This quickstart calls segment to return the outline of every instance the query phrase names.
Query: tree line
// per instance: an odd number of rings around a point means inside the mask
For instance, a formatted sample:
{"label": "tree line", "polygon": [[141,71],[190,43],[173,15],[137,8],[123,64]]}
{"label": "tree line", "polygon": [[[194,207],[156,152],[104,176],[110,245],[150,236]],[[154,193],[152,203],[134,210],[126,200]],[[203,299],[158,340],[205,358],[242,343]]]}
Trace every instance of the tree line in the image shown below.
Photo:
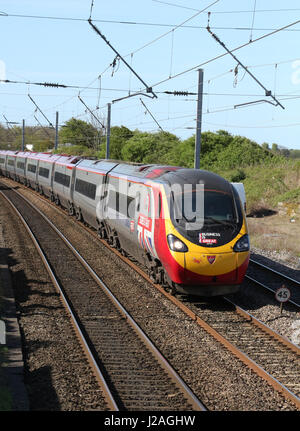
{"label": "tree line", "polygon": [[262,146],[265,149],[274,153],[275,154],[279,154],[284,156],[288,158],[297,159],[295,158],[300,158],[300,150],[294,149],[288,149],[284,147],[277,145],[279,144],[273,143],[270,147],[268,143],[263,143]]}
{"label": "tree line", "polygon": [[[195,136],[182,140],[172,133],[160,131],[155,133],[143,132],[139,130],[131,130],[123,126],[115,126],[111,128],[110,143],[110,159],[153,164],[155,163],[180,166],[192,168],[194,164],[194,158]],[[270,145],[265,143],[261,146],[246,137],[232,135],[226,131],[220,130],[216,132],[203,132],[201,143],[201,169],[213,169],[216,171],[240,168],[282,158],[300,158],[300,150],[287,150],[275,144]],[[105,158],[106,148],[106,139],[105,130],[97,127],[90,123],[72,118],[59,129],[59,146],[56,152],[62,152],[70,154],[76,154],[88,157]],[[25,144],[32,144],[32,151],[53,151],[55,140],[55,130],[50,127],[27,127],[25,129]],[[17,126],[6,128],[0,125],[0,149],[20,150],[22,141],[22,128]]]}

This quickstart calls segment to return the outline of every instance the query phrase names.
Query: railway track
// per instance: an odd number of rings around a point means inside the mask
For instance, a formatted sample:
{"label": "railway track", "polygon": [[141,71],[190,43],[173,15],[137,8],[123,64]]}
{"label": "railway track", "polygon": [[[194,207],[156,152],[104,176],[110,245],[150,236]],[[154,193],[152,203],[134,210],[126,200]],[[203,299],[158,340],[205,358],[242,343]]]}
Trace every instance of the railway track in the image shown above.
{"label": "railway track", "polygon": [[[299,348],[276,334],[264,325],[257,321],[254,317],[247,314],[233,304],[228,302],[210,301],[210,308],[207,303],[203,303],[198,300],[190,302],[183,298],[177,298],[167,292],[159,286],[155,285],[164,295],[174,303],[204,329],[213,336],[236,356],[259,375],[267,381],[273,388],[282,393],[298,408],[300,408],[299,393],[300,370],[299,369]],[[149,278],[138,268],[131,262],[115,250],[114,251],[117,255],[137,271],[149,282],[153,284]],[[90,234],[97,235],[88,229]],[[106,243],[102,242],[109,248]],[[253,324],[255,321],[256,327]]]}
{"label": "railway track", "polygon": [[267,290],[275,295],[276,290],[284,285],[286,287],[290,289],[291,295],[290,300],[289,298],[288,303],[293,305],[299,309],[300,307],[300,281],[293,278],[257,261],[254,259],[250,259],[250,264],[247,272],[246,279],[247,279],[264,289]]}
{"label": "railway track", "polygon": [[284,337],[277,333],[244,310],[239,307],[233,302],[226,298],[217,298],[213,301],[210,301],[209,306],[205,302],[194,301],[188,302],[188,308],[190,312],[194,313],[195,319],[199,320],[199,324],[213,328],[214,335],[222,344],[227,345],[232,352],[276,389],[280,391],[300,409],[300,348],[292,343]]}
{"label": "railway track", "polygon": [[201,403],[122,306],[119,302],[70,243],[48,219],[31,203],[12,189],[2,189],[1,193],[6,197],[17,213],[22,219],[35,244],[40,250],[40,254],[53,282],[60,293],[63,302],[73,322],[73,325],[83,347],[90,364],[104,394],[109,410],[126,410],[130,411],[147,410],[167,410],[172,411],[205,410],[205,406]]}

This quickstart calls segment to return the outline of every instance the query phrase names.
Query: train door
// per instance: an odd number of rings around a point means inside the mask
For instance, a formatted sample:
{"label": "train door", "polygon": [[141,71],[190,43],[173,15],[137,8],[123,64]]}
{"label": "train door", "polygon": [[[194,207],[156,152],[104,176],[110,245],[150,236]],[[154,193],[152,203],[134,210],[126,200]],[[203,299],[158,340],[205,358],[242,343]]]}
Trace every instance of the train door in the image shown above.
{"label": "train door", "polygon": [[70,190],[70,199],[72,204],[74,205],[74,187],[76,175],[76,167],[74,167],[72,171],[71,179]]}

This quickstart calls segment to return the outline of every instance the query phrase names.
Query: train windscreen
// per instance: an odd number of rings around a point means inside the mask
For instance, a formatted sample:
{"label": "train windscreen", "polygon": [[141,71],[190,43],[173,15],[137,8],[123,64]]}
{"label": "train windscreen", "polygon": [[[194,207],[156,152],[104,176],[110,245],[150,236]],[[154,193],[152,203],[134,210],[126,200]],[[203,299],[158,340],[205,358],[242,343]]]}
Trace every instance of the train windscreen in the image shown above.
{"label": "train windscreen", "polygon": [[199,238],[207,238],[206,246],[214,246],[221,245],[231,240],[241,228],[243,220],[239,198],[233,187],[228,191],[203,188],[198,189],[194,186],[190,191],[186,190],[178,192],[172,190],[168,195],[170,212],[171,219],[174,225],[182,235],[194,243],[199,244]]}

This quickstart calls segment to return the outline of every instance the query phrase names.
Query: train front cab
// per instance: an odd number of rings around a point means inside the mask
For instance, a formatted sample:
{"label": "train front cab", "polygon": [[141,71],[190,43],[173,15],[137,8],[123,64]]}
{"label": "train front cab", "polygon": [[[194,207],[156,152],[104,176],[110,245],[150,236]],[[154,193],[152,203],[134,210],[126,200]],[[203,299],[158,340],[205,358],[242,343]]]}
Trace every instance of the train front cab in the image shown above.
{"label": "train front cab", "polygon": [[[163,201],[161,218],[156,231],[155,242],[160,259],[164,267],[168,283],[179,292],[204,296],[212,296],[233,293],[238,291],[247,270],[250,254],[246,218],[238,195],[236,190],[232,190],[235,206],[238,211],[238,223],[229,222],[230,218],[215,220],[204,211],[205,222],[202,230],[188,231],[182,227],[187,225],[184,219],[178,224],[174,219],[173,207],[170,200],[168,200],[164,188],[160,188]],[[228,182],[225,187],[231,188]],[[208,208],[208,202],[203,206]]]}
{"label": "train front cab", "polygon": [[[170,284],[174,284],[177,290],[183,293],[205,296],[212,296],[233,293],[238,291],[246,273],[249,260],[249,251],[234,252],[234,247],[240,239],[244,240],[245,230],[244,225],[238,236],[232,241],[225,246],[210,248],[197,246],[179,234],[171,224],[166,222],[166,234],[169,247],[176,247],[176,240],[178,243],[177,247],[181,247],[182,242],[188,249],[184,252],[175,251],[175,248],[169,250],[170,256],[169,264],[164,264],[168,271]],[[172,246],[170,238],[171,234],[173,241]]]}

